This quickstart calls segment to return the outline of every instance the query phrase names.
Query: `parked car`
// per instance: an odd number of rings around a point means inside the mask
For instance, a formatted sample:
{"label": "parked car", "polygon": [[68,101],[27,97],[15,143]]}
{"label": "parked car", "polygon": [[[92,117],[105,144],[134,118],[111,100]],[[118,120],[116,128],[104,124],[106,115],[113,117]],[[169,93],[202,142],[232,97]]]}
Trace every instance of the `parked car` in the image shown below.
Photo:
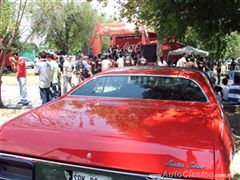
{"label": "parked car", "polygon": [[61,97],[44,105],[31,110],[0,126],[0,178],[7,179],[60,179],[73,180],[77,179],[98,180],[118,180],[167,179],[181,178],[190,179],[196,178],[201,179],[224,179],[230,176],[230,168],[235,149],[234,141],[228,121],[220,105],[216,99],[214,92],[206,75],[202,72],[193,69],[158,67],[130,67],[119,69],[114,69],[97,74],[81,83],[68,93]]}
{"label": "parked car", "polygon": [[26,68],[30,68],[33,69],[35,65],[33,60],[30,59],[26,57],[23,57],[23,59],[24,59],[26,64]]}
{"label": "parked car", "polygon": [[[224,64],[226,66],[226,70],[228,73],[231,69],[231,64],[232,60],[231,59],[227,59],[229,60],[226,60]],[[240,62],[237,58],[237,60],[235,60],[236,64],[235,70],[240,70]]]}

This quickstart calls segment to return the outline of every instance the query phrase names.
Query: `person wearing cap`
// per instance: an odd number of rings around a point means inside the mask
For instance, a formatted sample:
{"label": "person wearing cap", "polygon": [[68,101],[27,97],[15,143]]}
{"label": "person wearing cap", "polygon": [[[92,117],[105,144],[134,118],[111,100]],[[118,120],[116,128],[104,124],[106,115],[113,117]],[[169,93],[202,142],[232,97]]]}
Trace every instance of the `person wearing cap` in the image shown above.
{"label": "person wearing cap", "polygon": [[16,104],[24,106],[29,105],[29,103],[27,99],[26,79],[26,64],[24,59],[20,57],[18,53],[14,53],[13,52],[12,57],[10,60],[12,68],[16,73],[17,71],[17,79],[19,84],[20,92],[20,101]]}

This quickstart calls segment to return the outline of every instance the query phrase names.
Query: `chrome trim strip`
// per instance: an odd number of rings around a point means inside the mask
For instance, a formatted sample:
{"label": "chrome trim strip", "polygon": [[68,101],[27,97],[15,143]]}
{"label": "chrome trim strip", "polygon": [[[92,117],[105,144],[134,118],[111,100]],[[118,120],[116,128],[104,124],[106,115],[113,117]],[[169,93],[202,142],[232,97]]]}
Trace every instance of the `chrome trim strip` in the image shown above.
{"label": "chrome trim strip", "polygon": [[[146,175],[135,173],[126,172],[113,170],[108,170],[99,168],[89,167],[78,165],[69,164],[65,163],[57,162],[49,160],[44,160],[36,158],[25,157],[25,156],[9,154],[0,152],[0,156],[5,156],[17,158],[21,158],[26,160],[39,162],[51,164],[56,165],[73,167],[74,168],[78,168],[94,170],[99,171],[110,173],[113,173],[123,175],[136,176],[148,179],[151,177],[153,177],[153,174],[146,174]],[[167,180],[176,180],[176,178],[160,177],[157,178]],[[160,174],[158,175],[160,176]]]}
{"label": "chrome trim strip", "polygon": [[36,158],[26,157],[27,156],[16,155],[4,153],[0,153],[0,156],[7,156],[17,158],[27,159],[26,160],[39,162],[52,164],[56,165],[69,166],[69,167],[78,168],[87,169],[100,171],[114,173],[128,175],[132,175],[137,176],[146,177],[149,175],[144,175],[135,173],[121,172],[123,171],[108,170],[99,168],[89,167],[78,165],[69,164],[65,163],[57,162],[49,160],[44,160]]}
{"label": "chrome trim strip", "polygon": [[[199,83],[192,79],[181,75],[167,75],[169,76],[164,75],[160,75],[152,74],[154,75],[146,74],[133,74],[135,75],[131,74],[105,74],[101,75],[94,77],[88,81],[84,82],[80,87],[89,82],[96,79],[101,77],[118,76],[146,76],[163,77],[169,77],[180,78],[178,77],[192,81],[196,84],[198,85],[198,86],[201,90],[205,97],[207,101],[205,102],[198,102],[200,103],[210,103],[209,99],[205,92],[199,84]],[[78,90],[77,89],[78,89],[78,88],[71,92],[72,93],[67,95],[68,96],[79,96],[77,95],[73,95],[71,94]],[[89,97],[105,97],[103,96],[86,96]],[[180,101],[183,102],[196,102],[198,101]],[[111,97],[114,98],[116,97]],[[127,98],[130,99],[132,98]],[[111,98],[110,96],[109,98]]]}

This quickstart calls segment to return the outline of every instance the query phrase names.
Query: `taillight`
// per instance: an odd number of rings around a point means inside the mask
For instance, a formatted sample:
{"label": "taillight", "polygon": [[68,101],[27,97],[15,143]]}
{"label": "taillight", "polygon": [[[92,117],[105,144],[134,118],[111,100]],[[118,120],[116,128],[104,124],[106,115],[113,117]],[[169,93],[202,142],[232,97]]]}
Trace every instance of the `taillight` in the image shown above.
{"label": "taillight", "polygon": [[33,163],[29,160],[21,159],[13,157],[0,156],[0,179],[17,179],[32,180],[34,176],[34,167]]}

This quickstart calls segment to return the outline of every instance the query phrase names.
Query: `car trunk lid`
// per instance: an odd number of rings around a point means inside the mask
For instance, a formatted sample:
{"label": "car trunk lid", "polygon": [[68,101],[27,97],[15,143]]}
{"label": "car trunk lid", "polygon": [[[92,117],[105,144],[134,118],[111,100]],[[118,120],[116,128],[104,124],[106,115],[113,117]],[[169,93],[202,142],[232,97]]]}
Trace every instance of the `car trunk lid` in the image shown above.
{"label": "car trunk lid", "polygon": [[207,103],[169,101],[126,99],[100,98],[66,97],[60,100],[50,103],[49,105],[40,107],[13,120],[4,125],[1,131],[1,149],[6,152],[17,153],[23,155],[76,164],[93,166],[137,172],[159,174],[178,172],[184,173],[186,171],[195,173],[195,177],[201,177],[201,172],[214,173],[213,146],[212,114],[214,107]]}

